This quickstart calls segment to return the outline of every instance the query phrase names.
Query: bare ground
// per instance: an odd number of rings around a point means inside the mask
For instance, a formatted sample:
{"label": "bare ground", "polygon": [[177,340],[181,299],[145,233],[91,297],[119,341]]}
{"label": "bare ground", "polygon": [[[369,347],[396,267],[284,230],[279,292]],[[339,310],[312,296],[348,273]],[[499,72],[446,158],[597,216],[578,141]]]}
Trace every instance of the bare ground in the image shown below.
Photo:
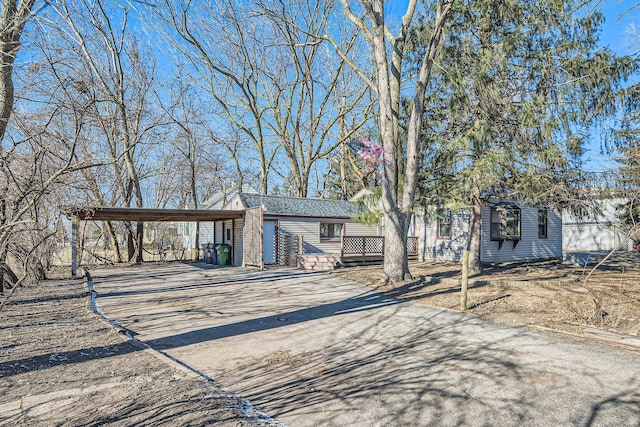
{"label": "bare ground", "polygon": [[[213,381],[201,377],[138,346],[92,311],[86,285],[82,280],[57,279],[21,287],[4,299],[0,316],[0,425],[83,426],[112,425],[116,426],[143,425],[273,425],[277,424],[253,409],[246,401],[229,393]],[[588,269],[552,262],[521,264],[488,268],[472,279],[468,297],[468,313],[502,322],[518,324],[581,336],[586,328],[590,326],[634,336],[640,335],[640,253],[618,254],[594,271],[589,280],[585,281]],[[448,309],[460,310],[460,265],[451,263],[422,263],[411,266],[415,279],[391,287],[379,284],[382,267],[356,267],[334,272],[397,298]]]}
{"label": "bare ground", "polygon": [[[635,336],[640,335],[640,254],[632,252],[614,254],[588,276],[598,259],[592,259],[592,264],[585,268],[563,264],[558,261],[514,264],[485,268],[482,273],[470,278],[467,302],[468,313],[501,322],[517,324],[581,336],[586,328],[595,328]],[[394,285],[384,285],[379,282],[383,271],[380,266],[343,268],[335,273],[402,299],[410,299],[420,304],[460,311],[461,303],[461,266],[456,263],[428,262],[415,264],[410,267],[414,280]]]}
{"label": "bare ground", "polygon": [[92,311],[86,285],[83,280],[48,280],[35,285],[19,287],[6,299],[0,313],[0,426],[36,425],[41,426],[142,426],[146,425],[191,426],[216,425],[226,426],[267,425],[273,424],[251,408],[247,402],[231,394],[213,382],[155,356],[153,352],[137,345]]}

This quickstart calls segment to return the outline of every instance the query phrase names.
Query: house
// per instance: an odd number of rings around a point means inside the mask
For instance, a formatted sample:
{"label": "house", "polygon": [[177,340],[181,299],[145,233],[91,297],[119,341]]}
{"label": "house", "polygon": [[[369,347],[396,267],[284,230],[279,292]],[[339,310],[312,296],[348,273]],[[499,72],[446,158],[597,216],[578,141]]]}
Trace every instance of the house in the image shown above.
{"label": "house", "polygon": [[629,250],[633,249],[633,242],[630,238],[627,231],[620,227],[619,213],[617,207],[626,203],[626,199],[617,198],[597,200],[599,212],[588,214],[584,216],[578,216],[568,211],[563,211],[562,215],[563,229],[563,251],[571,252],[610,251],[616,249]]}
{"label": "house", "polygon": [[[208,243],[213,242],[213,223],[209,222],[202,222],[198,223],[190,222],[175,223],[176,233],[181,240],[184,248],[195,248],[196,236],[196,226],[199,230],[199,237],[200,247]],[[232,196],[238,193],[238,190],[235,186],[232,190],[226,191],[220,191],[213,194],[198,206],[199,209],[208,210],[219,210],[229,201]],[[246,193],[257,193],[251,186],[244,185],[242,191]],[[195,209],[194,204],[187,204],[184,209]]]}
{"label": "house", "polygon": [[216,244],[227,244],[231,246],[233,265],[240,266],[278,264],[286,264],[289,258],[303,255],[307,257],[320,254],[341,256],[343,236],[380,236],[381,229],[377,224],[369,225],[358,222],[353,218],[363,213],[364,206],[348,201],[263,195],[237,192],[221,210],[241,210],[245,212],[244,218],[215,221],[213,225],[213,235],[211,241]]}
{"label": "house", "polygon": [[[480,262],[489,264],[527,260],[562,259],[562,223],[560,213],[552,208],[531,206],[515,201],[490,199],[486,199],[482,206],[481,221]],[[436,260],[457,261],[461,260],[469,238],[469,210],[455,210],[438,209],[415,216],[415,227],[419,242],[419,260]]]}

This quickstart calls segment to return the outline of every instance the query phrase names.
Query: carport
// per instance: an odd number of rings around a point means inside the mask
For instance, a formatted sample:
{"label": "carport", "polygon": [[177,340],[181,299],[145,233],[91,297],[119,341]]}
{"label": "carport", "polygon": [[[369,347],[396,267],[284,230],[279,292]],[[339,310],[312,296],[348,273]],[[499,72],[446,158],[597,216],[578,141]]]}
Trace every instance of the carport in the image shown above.
{"label": "carport", "polygon": [[71,240],[72,252],[72,260],[71,264],[72,276],[76,276],[78,264],[77,249],[77,229],[80,221],[112,221],[137,222],[137,236],[135,260],[138,263],[142,262],[143,253],[143,222],[201,222],[243,219],[245,210],[212,210],[178,209],[136,208],[110,207],[86,207],[68,207],[61,210],[72,222]]}

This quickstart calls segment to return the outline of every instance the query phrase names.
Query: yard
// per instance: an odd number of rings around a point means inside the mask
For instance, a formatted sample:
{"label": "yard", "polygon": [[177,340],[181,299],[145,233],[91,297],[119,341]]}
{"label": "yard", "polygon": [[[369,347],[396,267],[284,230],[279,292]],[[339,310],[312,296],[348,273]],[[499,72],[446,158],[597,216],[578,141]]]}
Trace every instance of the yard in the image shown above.
{"label": "yard", "polygon": [[[595,270],[585,283],[586,278],[591,270],[602,257],[592,259],[588,268],[563,264],[557,261],[513,264],[487,268],[480,274],[470,278],[468,297],[468,313],[501,322],[524,325],[536,328],[584,336],[585,328],[596,328],[636,336],[640,335],[640,253],[625,252],[615,254]],[[336,274],[355,280],[401,299],[410,299],[417,303],[459,311],[461,298],[460,289],[460,265],[456,263],[431,262],[412,264],[410,269],[415,279],[395,286],[380,285],[382,266],[354,267],[336,270]]]}
{"label": "yard", "polygon": [[[83,280],[60,279],[20,288],[8,300],[0,311],[0,322],[5,330],[5,340],[0,348],[0,391],[4,398],[0,405],[0,425],[40,424],[45,425],[119,425],[150,424],[183,425],[187,423],[227,425],[276,425],[275,421],[256,411],[248,402],[211,382],[166,363],[134,344],[105,321],[100,320],[89,308],[89,297]],[[640,333],[640,253],[619,254],[596,270],[585,284],[585,269],[549,262],[512,265],[486,269],[469,290],[469,313],[498,321],[583,336],[586,327],[592,327],[633,335],[636,342]],[[423,263],[412,265],[412,272],[418,279],[392,287],[377,286],[382,267],[354,267],[333,272],[379,290],[386,296],[454,310],[459,309],[459,265],[450,263]],[[285,381],[294,369],[303,370],[304,384],[310,381],[307,367],[290,364],[287,350],[273,353],[280,359],[264,359],[277,365],[267,367],[269,372],[281,365],[286,369]],[[431,353],[438,342],[438,328],[426,328],[431,333],[421,338],[419,330],[406,329],[419,334],[407,339],[413,348],[412,360],[423,360],[414,357],[416,342],[422,339]],[[326,369],[324,375],[314,379],[316,385],[339,384],[358,390],[349,396],[357,396],[365,390],[331,376],[343,371]],[[402,322],[416,322],[418,318],[400,315],[381,328],[379,333],[387,333]],[[270,343],[278,331],[285,336],[295,336],[282,327],[263,331]],[[341,315],[328,317],[337,321],[347,313],[356,314],[359,310],[336,308]],[[362,343],[356,342],[348,355],[362,357]],[[501,353],[490,347],[488,360],[495,362]],[[319,352],[297,352],[300,361]],[[363,310],[361,321],[368,325],[370,312]],[[336,357],[319,356],[324,365]],[[387,308],[394,312],[405,307],[391,304]],[[348,328],[340,327],[342,335],[355,326],[351,321]],[[276,300],[299,302],[298,296]],[[443,365],[464,362],[456,357]],[[293,285],[292,290],[302,291],[307,287]],[[198,304],[199,298],[186,298],[192,304]],[[295,393],[292,402],[304,404]],[[202,300],[202,307],[218,306]],[[304,330],[309,327],[303,322],[296,326]],[[338,347],[340,355],[346,350],[340,343]],[[249,364],[251,371],[259,368],[256,364]],[[456,334],[442,340],[447,344]],[[366,373],[369,382],[373,373]],[[156,273],[154,281],[163,276]],[[189,310],[197,315],[201,310]],[[524,364],[531,369],[536,364]]]}

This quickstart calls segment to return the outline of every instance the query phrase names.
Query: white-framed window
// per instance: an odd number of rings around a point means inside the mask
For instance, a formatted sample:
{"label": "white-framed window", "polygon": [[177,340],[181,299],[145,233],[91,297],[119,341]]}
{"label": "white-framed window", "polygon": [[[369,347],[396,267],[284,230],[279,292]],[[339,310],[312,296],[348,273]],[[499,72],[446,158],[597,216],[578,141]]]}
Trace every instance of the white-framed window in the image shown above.
{"label": "white-framed window", "polygon": [[491,210],[490,237],[491,240],[520,240],[521,236],[521,212],[520,208],[513,206],[507,207],[493,207]]}
{"label": "white-framed window", "polygon": [[343,227],[343,223],[320,223],[320,240],[340,240],[342,235]]}
{"label": "white-framed window", "polygon": [[451,239],[452,234],[451,225],[451,211],[447,210],[439,210],[437,215],[437,238],[442,240],[447,239]]}
{"label": "white-framed window", "polygon": [[538,209],[538,238],[545,239],[548,237],[548,213],[547,209]]}

